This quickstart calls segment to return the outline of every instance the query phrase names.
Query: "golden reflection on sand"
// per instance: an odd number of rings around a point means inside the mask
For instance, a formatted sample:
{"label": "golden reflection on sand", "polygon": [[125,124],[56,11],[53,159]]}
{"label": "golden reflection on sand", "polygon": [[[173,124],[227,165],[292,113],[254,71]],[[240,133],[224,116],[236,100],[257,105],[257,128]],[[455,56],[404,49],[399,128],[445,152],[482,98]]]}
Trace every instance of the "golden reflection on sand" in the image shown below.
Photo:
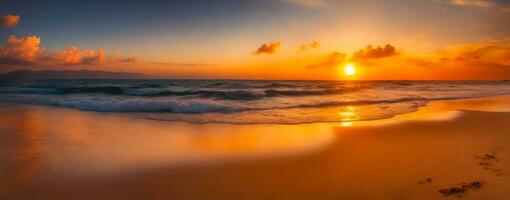
{"label": "golden reflection on sand", "polygon": [[21,109],[18,117],[9,117],[9,114],[4,113],[0,116],[0,120],[3,124],[0,128],[0,133],[3,138],[0,140],[0,144],[2,147],[2,152],[0,152],[0,161],[2,170],[0,170],[0,177],[4,177],[12,184],[5,185],[6,188],[11,187],[18,187],[28,183],[38,176],[42,162],[41,160],[46,151],[45,147],[43,143],[44,138],[43,134],[46,129],[46,124],[43,123],[42,116],[37,113],[31,112],[29,110]]}
{"label": "golden reflection on sand", "polygon": [[61,174],[87,174],[164,167],[182,164],[209,163],[269,156],[309,152],[329,144],[334,138],[332,131],[324,126],[302,125],[258,125],[194,124],[175,122],[162,122],[131,117],[126,115],[85,112],[68,109],[36,106],[27,106],[15,105],[22,107],[25,112],[11,112],[0,116],[0,121],[9,121],[9,119],[26,119],[24,120],[10,120],[11,126],[10,133],[19,137],[25,137],[15,144],[13,152],[30,152],[30,155],[22,153],[16,158],[37,161],[42,161],[44,169]]}

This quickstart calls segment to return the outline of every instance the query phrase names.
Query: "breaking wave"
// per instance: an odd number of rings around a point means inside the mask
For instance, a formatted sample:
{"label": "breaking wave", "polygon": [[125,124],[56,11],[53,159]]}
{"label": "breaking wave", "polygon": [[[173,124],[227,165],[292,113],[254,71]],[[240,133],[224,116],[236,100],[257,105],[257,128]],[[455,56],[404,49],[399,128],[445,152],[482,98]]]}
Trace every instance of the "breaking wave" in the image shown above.
{"label": "breaking wave", "polygon": [[342,94],[340,93],[352,92],[360,89],[311,89],[313,90],[299,89],[292,90],[286,89],[270,89],[248,90],[243,90],[239,89],[235,90],[217,90],[211,89],[207,90],[203,89],[189,90],[175,90],[164,88],[160,89],[146,88],[129,88],[114,86],[94,86],[92,87],[77,87],[55,88],[11,88],[13,87],[0,88],[0,93],[41,94],[53,94],[57,95],[78,94],[102,94],[115,95],[138,96],[154,97],[171,96],[193,96],[207,98],[239,100],[254,100],[271,97],[288,96],[304,96],[325,95]]}

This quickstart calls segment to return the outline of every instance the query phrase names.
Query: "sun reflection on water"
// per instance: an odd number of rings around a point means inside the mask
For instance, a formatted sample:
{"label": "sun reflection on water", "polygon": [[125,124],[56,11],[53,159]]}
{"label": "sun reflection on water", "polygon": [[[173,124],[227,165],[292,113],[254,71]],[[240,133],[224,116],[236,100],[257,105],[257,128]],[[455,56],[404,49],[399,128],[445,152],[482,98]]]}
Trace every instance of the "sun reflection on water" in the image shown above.
{"label": "sun reflection on water", "polygon": [[352,126],[353,122],[342,122],[341,121],[340,126],[345,127],[347,127]]}
{"label": "sun reflection on water", "polygon": [[340,116],[340,120],[346,122],[346,121],[350,121],[357,120],[357,116],[355,108],[352,106],[346,106],[345,110],[338,113]]}

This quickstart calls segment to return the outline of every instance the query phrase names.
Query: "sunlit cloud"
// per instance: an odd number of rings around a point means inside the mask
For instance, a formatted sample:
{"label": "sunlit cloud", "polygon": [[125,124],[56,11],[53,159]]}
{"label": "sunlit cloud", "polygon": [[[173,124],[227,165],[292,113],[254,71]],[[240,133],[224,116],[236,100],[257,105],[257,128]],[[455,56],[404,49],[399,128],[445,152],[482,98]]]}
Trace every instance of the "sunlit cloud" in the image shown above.
{"label": "sunlit cloud", "polygon": [[134,57],[121,58],[119,53],[110,57],[108,57],[104,51],[100,49],[98,50],[80,49],[75,46],[71,46],[64,50],[59,50],[52,52],[47,52],[40,44],[40,37],[35,36],[22,37],[18,38],[12,35],[7,38],[6,46],[0,46],[0,64],[23,65],[97,65],[102,64],[106,61],[111,64],[120,63],[136,62],[138,59]]}
{"label": "sunlit cloud", "polygon": [[304,51],[312,49],[314,49],[318,48],[320,44],[319,43],[318,41],[313,41],[311,42],[306,44],[302,44],[299,48],[298,50],[300,51]]}
{"label": "sunlit cloud", "polygon": [[405,60],[411,65],[414,66],[418,66],[428,68],[436,68],[438,66],[436,62],[433,60],[423,58],[409,57]]}
{"label": "sunlit cloud", "polygon": [[121,63],[132,63],[139,62],[139,60],[138,58],[134,56],[124,57],[121,56],[121,52],[120,51],[116,51],[113,55],[108,57],[107,62],[112,64]]}
{"label": "sunlit cloud", "polygon": [[[508,79],[510,76],[510,40],[499,40],[493,41],[455,45],[442,48],[431,52],[418,54],[414,55],[402,54],[402,56],[395,57],[385,61],[377,63],[381,69],[388,71],[394,66],[407,66],[399,69],[404,71],[414,69],[414,76],[421,76],[428,74],[428,78],[441,79]],[[400,73],[394,70],[393,75]],[[415,72],[420,70],[420,74]]]}
{"label": "sunlit cloud", "polygon": [[40,38],[37,36],[32,36],[21,38],[17,38],[11,35],[7,39],[6,46],[0,46],[0,63],[7,64],[19,65],[28,64],[33,64],[37,62],[44,54],[44,50],[39,46],[40,42]]}
{"label": "sunlit cloud", "polygon": [[486,42],[474,44],[468,44],[458,45],[443,49],[437,53],[440,56],[439,61],[444,63],[474,67],[479,66],[486,66],[491,65],[495,67],[504,67],[510,70],[510,41],[500,41],[496,42]]}
{"label": "sunlit cloud", "polygon": [[330,69],[336,67],[340,64],[345,61],[346,55],[335,51],[329,54],[320,62],[306,66],[307,69]]}
{"label": "sunlit cloud", "polygon": [[11,27],[16,26],[19,22],[20,16],[16,15],[5,15],[1,17],[0,18],[0,26],[5,27]]}
{"label": "sunlit cloud", "polygon": [[40,59],[41,62],[50,64],[65,65],[94,65],[103,63],[106,58],[106,53],[102,50],[90,50],[86,49],[82,50],[75,46],[71,46],[66,49],[60,51],[56,51],[48,55],[44,58]]}
{"label": "sunlit cloud", "polygon": [[352,57],[353,60],[358,61],[366,61],[366,60],[390,57],[398,54],[397,53],[395,47],[389,44],[388,44],[383,47],[375,47],[375,49],[372,45],[368,45],[366,48],[356,51]]}
{"label": "sunlit cloud", "polygon": [[120,62],[124,63],[139,62],[139,58],[134,56],[128,56],[130,57],[122,58],[121,57]]}
{"label": "sunlit cloud", "polygon": [[281,47],[280,42],[276,41],[274,42],[272,42],[261,45],[256,51],[251,54],[257,55],[264,54],[273,54]]}

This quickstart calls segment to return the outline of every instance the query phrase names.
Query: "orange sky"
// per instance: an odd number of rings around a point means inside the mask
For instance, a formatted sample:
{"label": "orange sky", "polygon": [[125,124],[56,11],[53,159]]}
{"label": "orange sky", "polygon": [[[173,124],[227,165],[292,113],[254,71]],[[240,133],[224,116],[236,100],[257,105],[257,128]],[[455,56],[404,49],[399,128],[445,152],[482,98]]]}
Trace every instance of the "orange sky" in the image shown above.
{"label": "orange sky", "polygon": [[[492,79],[510,79],[510,3],[493,0],[438,0],[405,2],[372,0],[364,2],[323,0],[269,0],[238,3],[227,2],[211,8],[202,8],[202,4],[190,5],[184,3],[182,13],[178,16],[157,15],[144,23],[135,23],[134,19],[124,16],[113,23],[118,15],[84,7],[84,11],[111,18],[109,22],[94,21],[94,17],[72,16],[77,23],[65,26],[58,14],[60,10],[54,10],[56,14],[25,11],[13,4],[0,9],[3,42],[0,47],[0,72],[22,69],[81,69],[140,72],[167,78],[244,79],[272,79],[335,80],[354,79],[358,80],[471,79],[479,80]],[[358,72],[353,76],[345,76],[342,68],[349,63],[353,64]],[[129,31],[119,31],[126,28],[122,20],[135,24]],[[56,27],[52,30],[40,24],[54,21]],[[158,12],[157,7],[166,7],[165,2],[147,8]],[[207,9],[209,19],[201,17],[202,9]],[[128,8],[120,7],[119,12],[130,14]],[[83,34],[86,30],[94,34]]]}

